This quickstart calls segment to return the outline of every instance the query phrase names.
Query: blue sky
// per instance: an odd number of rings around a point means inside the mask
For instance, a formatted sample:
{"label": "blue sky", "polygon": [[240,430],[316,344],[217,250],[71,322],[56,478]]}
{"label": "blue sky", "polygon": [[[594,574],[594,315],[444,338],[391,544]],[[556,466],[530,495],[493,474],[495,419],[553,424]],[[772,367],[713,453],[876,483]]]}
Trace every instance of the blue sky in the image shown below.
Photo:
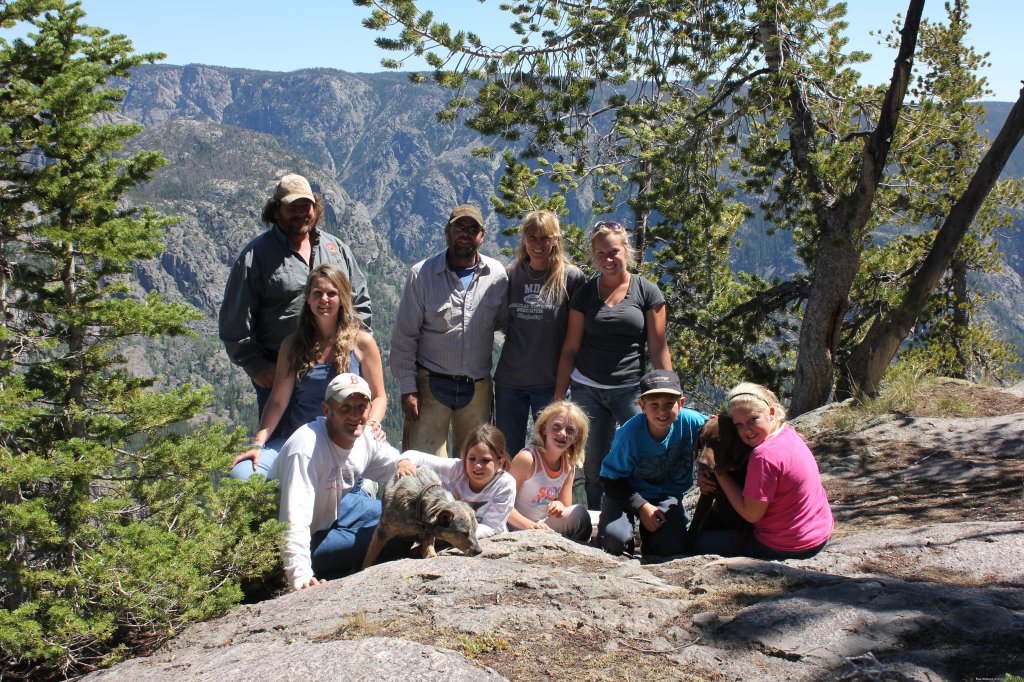
{"label": "blue sky", "polygon": [[[361,20],[369,14],[369,9],[353,7],[351,0],[308,0],[294,3],[260,0],[82,0],[88,23],[128,35],[138,51],[157,51],[167,53],[166,64],[198,63],[286,72],[309,67],[328,67],[354,72],[382,71],[378,63],[386,55],[372,43],[376,34],[361,27]],[[1024,74],[1024,43],[1017,34],[1024,23],[1024,1],[974,0],[968,13],[973,27],[969,39],[979,52],[989,51],[992,67],[984,71],[996,100],[1016,101]],[[898,12],[906,12],[907,0],[850,0],[848,13],[850,46],[874,54],[874,59],[860,69],[874,82],[888,82],[895,54],[878,46],[869,31],[888,28]],[[507,23],[498,9],[501,0],[421,0],[421,6],[431,8],[440,19],[472,29],[484,36],[501,36]],[[924,15],[937,20],[945,16],[941,1],[928,0]],[[423,64],[409,63],[410,68],[423,68]]]}

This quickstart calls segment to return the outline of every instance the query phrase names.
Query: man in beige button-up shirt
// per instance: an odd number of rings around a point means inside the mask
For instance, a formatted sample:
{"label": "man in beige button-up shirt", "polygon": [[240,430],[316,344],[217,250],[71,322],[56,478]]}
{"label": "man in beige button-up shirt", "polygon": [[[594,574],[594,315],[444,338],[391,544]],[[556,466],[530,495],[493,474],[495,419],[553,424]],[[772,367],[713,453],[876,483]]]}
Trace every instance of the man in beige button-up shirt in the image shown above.
{"label": "man in beige button-up shirt", "polygon": [[445,229],[447,250],[413,266],[407,279],[392,333],[390,359],[392,373],[399,382],[404,416],[403,449],[411,449],[446,456],[449,427],[453,429],[453,441],[456,451],[470,430],[490,419],[492,399],[491,371],[494,331],[505,324],[507,277],[501,262],[478,253],[484,238],[484,222],[480,208],[466,204],[454,208]]}

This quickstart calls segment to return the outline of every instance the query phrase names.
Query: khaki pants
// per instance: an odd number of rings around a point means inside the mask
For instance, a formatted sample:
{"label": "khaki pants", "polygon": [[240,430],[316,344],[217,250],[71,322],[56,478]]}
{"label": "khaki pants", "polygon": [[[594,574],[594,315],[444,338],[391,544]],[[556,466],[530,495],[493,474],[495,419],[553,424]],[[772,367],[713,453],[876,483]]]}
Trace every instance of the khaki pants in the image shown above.
{"label": "khaki pants", "polygon": [[419,402],[419,418],[415,420],[405,419],[403,431],[403,450],[416,450],[447,458],[449,426],[452,430],[455,457],[459,455],[461,446],[470,432],[478,426],[490,421],[492,401],[492,382],[489,376],[474,382],[474,396],[467,405],[457,410],[452,410],[437,400],[430,390],[428,372],[420,367],[417,371],[417,387]]}

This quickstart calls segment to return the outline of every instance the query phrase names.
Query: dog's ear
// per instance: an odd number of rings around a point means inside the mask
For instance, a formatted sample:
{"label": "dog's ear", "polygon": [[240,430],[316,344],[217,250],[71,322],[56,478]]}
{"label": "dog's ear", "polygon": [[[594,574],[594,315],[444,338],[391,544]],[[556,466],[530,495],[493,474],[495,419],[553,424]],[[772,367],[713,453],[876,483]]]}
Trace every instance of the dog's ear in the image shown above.
{"label": "dog's ear", "polygon": [[699,447],[704,447],[707,443],[712,442],[718,438],[719,428],[719,419],[712,418],[705,421],[698,432],[698,439]]}
{"label": "dog's ear", "polygon": [[437,515],[435,522],[436,525],[446,527],[450,526],[455,513],[447,509],[442,509]]}
{"label": "dog's ear", "polygon": [[720,459],[724,468],[734,470],[743,466],[749,457],[752,448],[740,439],[735,423],[727,414],[718,418],[721,423],[719,432],[721,455]]}

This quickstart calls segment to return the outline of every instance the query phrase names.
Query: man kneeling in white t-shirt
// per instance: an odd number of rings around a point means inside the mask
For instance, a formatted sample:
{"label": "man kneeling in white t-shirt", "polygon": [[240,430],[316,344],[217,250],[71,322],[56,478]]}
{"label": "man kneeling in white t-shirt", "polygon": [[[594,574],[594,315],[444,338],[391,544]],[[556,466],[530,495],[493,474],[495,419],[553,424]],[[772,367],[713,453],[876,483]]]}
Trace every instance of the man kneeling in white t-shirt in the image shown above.
{"label": "man kneeling in white t-shirt", "polygon": [[401,476],[415,473],[416,467],[385,441],[378,441],[365,429],[371,397],[369,384],[357,374],[343,373],[334,378],[328,386],[322,408],[325,416],[299,428],[284,444],[279,457],[282,463],[280,520],[288,525],[284,554],[286,575],[293,589],[305,589],[325,582],[324,577],[345,573],[360,567],[381,514],[380,502],[362,492],[357,483],[364,477],[383,484],[397,473]]}

